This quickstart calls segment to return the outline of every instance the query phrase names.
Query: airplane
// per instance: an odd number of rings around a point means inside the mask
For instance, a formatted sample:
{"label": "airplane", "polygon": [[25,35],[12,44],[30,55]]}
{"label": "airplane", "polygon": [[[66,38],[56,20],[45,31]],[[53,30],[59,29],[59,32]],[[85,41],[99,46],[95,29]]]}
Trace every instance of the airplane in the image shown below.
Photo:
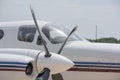
{"label": "airplane", "polygon": [[[1,48],[0,51],[0,79],[5,80],[14,80],[18,79],[27,80],[48,80],[50,76],[52,76],[52,80],[58,80],[58,78],[62,78],[60,73],[67,70],[75,65],[74,64],[70,59],[69,59],[61,55],[60,54],[66,43],[71,34],[76,30],[76,27],[72,30],[64,42],[64,45],[62,45],[59,51],[61,52],[57,53],[54,53],[49,51],[43,38],[40,31],[33,11],[31,7],[31,11],[36,28],[39,34],[39,38],[41,39],[41,42],[45,51],[39,50],[29,49],[25,49],[9,48]],[[4,34],[3,32],[2,34]]]}
{"label": "airplane", "polygon": [[[29,21],[11,22],[1,22],[0,25],[0,48],[6,48],[9,50],[5,50],[3,49],[6,54],[8,52],[14,53],[14,51],[12,49],[13,52],[8,48],[19,48],[25,50],[23,49],[28,49],[24,51],[28,52],[32,50],[31,49],[39,50],[43,50],[48,51],[43,47],[46,45],[50,52],[53,52],[57,54],[61,54],[61,56],[65,56],[66,57],[72,61],[74,66],[66,71],[61,73],[56,74],[57,76],[52,76],[52,80],[56,79],[57,80],[97,80],[95,79],[102,80],[120,80],[120,46],[119,44],[99,43],[92,43],[81,37],[79,37],[74,33],[73,33],[76,28],[76,27],[70,32],[68,28],[63,28],[62,30],[62,27],[55,25],[49,22],[43,21],[38,21],[35,17],[34,11],[31,8],[32,18],[33,16],[33,21]],[[16,49],[15,51],[17,54],[19,50]],[[32,55],[32,53],[29,53],[29,55]],[[0,53],[2,52],[0,49]],[[42,35],[42,39],[41,37]],[[70,39],[69,37],[70,35]]]}

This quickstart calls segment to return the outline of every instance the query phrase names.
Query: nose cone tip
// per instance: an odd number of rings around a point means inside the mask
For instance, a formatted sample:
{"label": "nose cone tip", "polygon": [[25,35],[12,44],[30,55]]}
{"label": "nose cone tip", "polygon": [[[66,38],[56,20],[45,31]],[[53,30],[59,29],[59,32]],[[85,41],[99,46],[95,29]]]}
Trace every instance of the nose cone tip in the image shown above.
{"label": "nose cone tip", "polygon": [[71,66],[72,68],[75,64],[72,60],[71,62]]}
{"label": "nose cone tip", "polygon": [[67,63],[65,64],[68,68],[68,69],[74,66],[74,64],[71,60],[67,59],[69,60],[65,62]]}
{"label": "nose cone tip", "polygon": [[65,71],[74,66],[74,63],[69,59],[63,56],[62,55],[62,59],[61,60],[63,61],[58,62],[61,64],[58,65],[59,69],[60,73],[61,72]]}

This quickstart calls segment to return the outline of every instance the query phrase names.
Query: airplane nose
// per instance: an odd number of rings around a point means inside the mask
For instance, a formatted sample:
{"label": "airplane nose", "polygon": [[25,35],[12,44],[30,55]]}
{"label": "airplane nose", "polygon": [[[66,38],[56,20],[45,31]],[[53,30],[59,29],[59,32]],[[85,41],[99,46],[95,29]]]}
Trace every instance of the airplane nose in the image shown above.
{"label": "airplane nose", "polygon": [[74,66],[74,63],[69,59],[61,55],[53,53],[49,53],[53,55],[52,56],[47,58],[43,56],[46,54],[43,52],[39,55],[37,62],[38,65],[37,66],[39,71],[43,70],[45,68],[49,68],[52,75],[53,74],[59,73],[65,71]]}

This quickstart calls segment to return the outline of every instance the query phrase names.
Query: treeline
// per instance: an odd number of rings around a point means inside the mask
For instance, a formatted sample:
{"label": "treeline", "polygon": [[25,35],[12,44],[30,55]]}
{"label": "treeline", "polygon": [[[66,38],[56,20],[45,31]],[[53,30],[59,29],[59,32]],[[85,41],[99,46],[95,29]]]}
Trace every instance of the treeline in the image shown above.
{"label": "treeline", "polygon": [[120,39],[112,38],[114,37],[111,37],[107,38],[100,38],[96,40],[92,39],[88,39],[89,41],[94,42],[107,43],[120,43]]}

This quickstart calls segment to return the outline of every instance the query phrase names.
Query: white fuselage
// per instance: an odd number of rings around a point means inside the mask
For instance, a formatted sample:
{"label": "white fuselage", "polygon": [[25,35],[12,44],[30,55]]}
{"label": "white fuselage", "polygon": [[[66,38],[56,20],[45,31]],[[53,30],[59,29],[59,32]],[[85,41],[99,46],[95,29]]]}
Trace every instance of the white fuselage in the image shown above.
{"label": "white fuselage", "polygon": [[[65,72],[62,73],[64,80],[100,80],[120,80],[120,45],[118,44],[94,43],[92,43],[82,40],[78,41],[68,41],[66,45],[61,54],[62,55],[67,57],[75,63],[75,66],[69,70]],[[19,30],[21,26],[26,25],[33,25],[33,22],[14,22],[12,23],[1,23],[0,26],[0,30],[1,28],[4,32],[4,35],[2,39],[0,39],[0,48],[25,48],[30,49],[43,50],[43,45],[37,45],[38,34],[36,31],[34,38],[32,42],[30,42],[20,41],[18,38]],[[55,44],[51,43],[42,32],[42,35],[47,44],[48,47],[51,52],[53,52],[57,53],[60,48],[62,44],[63,43]],[[40,29],[47,23],[43,22],[39,22],[40,26]]]}

